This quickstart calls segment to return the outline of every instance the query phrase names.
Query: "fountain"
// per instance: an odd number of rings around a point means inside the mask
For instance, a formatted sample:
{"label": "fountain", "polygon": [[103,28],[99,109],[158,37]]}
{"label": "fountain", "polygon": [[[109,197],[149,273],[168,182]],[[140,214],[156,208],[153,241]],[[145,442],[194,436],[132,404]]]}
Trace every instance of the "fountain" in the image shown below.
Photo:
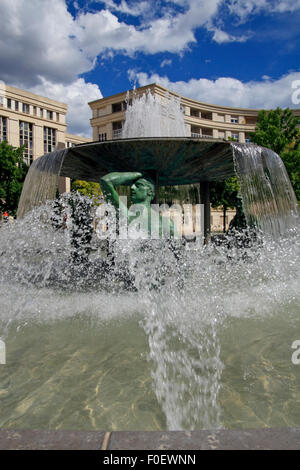
{"label": "fountain", "polygon": [[[0,428],[135,430],[282,427],[300,425],[299,395],[300,379],[292,360],[292,345],[300,331],[298,270],[299,248],[296,200],[281,159],[269,150],[253,145],[184,137],[160,137],[152,136],[140,138],[128,136],[116,141],[85,144],[42,157],[32,164],[20,201],[18,222],[0,229],[0,292],[2,300],[0,318],[0,336],[6,347],[6,365],[0,368],[1,381],[0,396],[5,404],[0,413]],[[155,185],[207,184],[216,179],[239,174],[246,218],[260,228],[260,241],[239,249],[225,244],[187,244],[176,259],[166,240],[123,240],[117,237],[112,240],[115,257],[110,259],[95,231],[89,242],[89,258],[80,264],[72,263],[72,218],[67,217],[65,223],[53,223],[54,213],[60,222],[65,216],[56,212],[50,199],[54,199],[58,175],[95,181],[112,171],[134,171],[155,171]],[[58,204],[69,217],[72,206],[67,195],[62,195]],[[175,120],[173,104],[172,112],[164,111],[165,119]],[[81,205],[87,207],[88,201],[79,196]],[[107,260],[103,270],[102,256]]]}

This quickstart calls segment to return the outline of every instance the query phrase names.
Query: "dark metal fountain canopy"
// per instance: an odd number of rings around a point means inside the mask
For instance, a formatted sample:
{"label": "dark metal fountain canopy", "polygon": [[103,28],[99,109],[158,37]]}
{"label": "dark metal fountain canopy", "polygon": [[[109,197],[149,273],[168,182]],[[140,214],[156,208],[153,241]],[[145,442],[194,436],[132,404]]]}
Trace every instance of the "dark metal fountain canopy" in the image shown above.
{"label": "dark metal fountain canopy", "polygon": [[161,186],[189,184],[205,181],[212,181],[227,178],[235,175],[233,157],[233,150],[230,142],[213,139],[198,139],[182,137],[177,138],[163,137],[156,138],[143,138],[123,139],[83,144],[68,149],[61,167],[60,175],[77,179],[89,181],[97,181],[107,173],[115,171],[138,171],[142,172],[155,170],[158,174],[158,184]]}

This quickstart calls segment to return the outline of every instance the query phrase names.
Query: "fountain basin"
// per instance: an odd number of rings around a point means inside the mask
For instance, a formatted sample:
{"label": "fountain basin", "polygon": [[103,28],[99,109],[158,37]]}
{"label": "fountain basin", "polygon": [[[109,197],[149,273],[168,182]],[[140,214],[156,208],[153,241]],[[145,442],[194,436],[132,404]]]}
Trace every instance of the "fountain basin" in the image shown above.
{"label": "fountain basin", "polygon": [[63,159],[60,172],[61,176],[90,181],[97,181],[106,174],[113,171],[137,171],[156,170],[158,174],[158,185],[165,186],[191,184],[206,181],[220,180],[234,175],[233,151],[229,142],[212,139],[197,139],[180,137],[176,138],[158,137],[160,138],[133,138],[83,144],[68,149]]}

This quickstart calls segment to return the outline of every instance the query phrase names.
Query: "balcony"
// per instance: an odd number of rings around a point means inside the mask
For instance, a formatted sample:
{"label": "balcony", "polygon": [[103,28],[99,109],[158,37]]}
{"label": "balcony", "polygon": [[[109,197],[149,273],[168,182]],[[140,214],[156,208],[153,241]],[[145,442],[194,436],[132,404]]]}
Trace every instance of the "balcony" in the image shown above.
{"label": "balcony", "polygon": [[191,137],[196,138],[200,138],[203,136],[199,133],[191,132]]}
{"label": "balcony", "polygon": [[207,120],[212,120],[212,112],[206,112],[202,111],[201,114],[201,118]]}
{"label": "balcony", "polygon": [[194,108],[191,108],[190,111],[190,116],[193,117],[199,118],[201,117],[201,113],[198,109]]}
{"label": "balcony", "polygon": [[113,139],[117,139],[122,138],[122,128],[120,129],[113,130],[112,137]]}

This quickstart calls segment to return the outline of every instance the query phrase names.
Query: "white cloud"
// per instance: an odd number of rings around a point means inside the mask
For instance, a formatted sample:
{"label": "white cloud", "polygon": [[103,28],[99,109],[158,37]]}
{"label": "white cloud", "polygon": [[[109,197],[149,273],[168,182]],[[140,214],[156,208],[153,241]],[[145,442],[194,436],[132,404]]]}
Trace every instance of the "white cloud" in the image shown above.
{"label": "white cloud", "polygon": [[99,2],[104,3],[106,7],[119,12],[133,16],[140,16],[145,14],[149,14],[150,11],[153,10],[153,2],[148,0],[149,1],[141,1],[135,2],[133,1],[129,2],[122,0],[120,4],[116,4],[113,0],[99,0]]}
{"label": "white cloud", "polygon": [[213,27],[209,30],[214,32],[213,36],[213,40],[219,44],[231,42],[244,42],[249,39],[249,35],[243,35],[239,37],[231,35],[217,28]]}
{"label": "white cloud", "polygon": [[162,68],[166,66],[170,66],[172,64],[172,60],[170,59],[165,59],[161,62],[160,67]]}
{"label": "white cloud", "polygon": [[21,82],[25,86],[32,86],[38,83],[40,76],[44,76],[49,80],[64,83],[72,82],[79,74],[93,69],[93,60],[80,47],[76,38],[78,27],[67,10],[64,0],[0,0],[0,50],[1,78],[10,84]]}
{"label": "white cloud", "polygon": [[232,14],[236,14],[241,20],[241,21],[245,21],[249,15],[257,14],[263,11],[271,13],[278,13],[293,12],[300,9],[300,0],[229,0],[228,6],[229,10]]}
{"label": "white cloud", "polygon": [[96,84],[87,83],[81,78],[68,85],[60,84],[54,84],[41,77],[41,83],[33,87],[31,87],[29,91],[67,104],[68,106],[67,120],[68,128],[68,132],[75,134],[91,137],[91,127],[89,121],[91,117],[91,111],[87,102],[102,98],[101,92]]}
{"label": "white cloud", "polygon": [[80,28],[68,12],[64,0],[1,0],[0,5],[0,76],[7,84],[26,89],[35,93],[66,103],[68,107],[67,119],[69,132],[84,135],[91,135],[91,130],[89,122],[90,112],[87,102],[102,97],[101,91],[97,85],[85,82],[83,78],[78,78],[79,74],[89,71],[93,68],[94,58],[81,48],[77,38]]}
{"label": "white cloud", "polygon": [[273,11],[284,12],[293,12],[299,9],[300,9],[300,0],[279,0],[281,1],[277,1],[273,2]]}
{"label": "white cloud", "polygon": [[[0,0],[0,60],[1,66],[0,75],[6,82],[14,84],[21,82],[26,86],[37,85],[41,76],[55,83],[71,83],[81,74],[93,69],[97,56],[109,52],[116,51],[131,55],[138,51],[150,54],[167,51],[179,54],[195,41],[194,30],[199,26],[207,29],[223,0],[187,0],[186,11],[179,13],[172,13],[172,9],[163,10],[163,14],[154,19],[148,15],[144,16],[142,24],[138,27],[122,21],[109,9],[94,11],[77,10],[75,18],[68,12],[65,0]],[[149,5],[154,5],[153,10],[156,14],[158,8],[156,2],[122,2],[118,5],[108,0],[107,4],[120,10],[133,11],[137,14],[145,13]]]}
{"label": "white cloud", "polygon": [[234,78],[226,77],[219,78],[215,80],[201,79],[192,79],[187,82],[182,81],[172,82],[166,76],[161,77],[157,74],[148,75],[146,73],[129,70],[129,79],[137,82],[141,87],[151,83],[157,83],[182,95],[188,97],[207,103],[219,105],[261,109],[272,109],[278,106],[283,108],[288,107],[292,108],[297,106],[292,104],[292,92],[293,94],[292,82],[300,79],[300,72],[294,72],[284,76],[277,80],[265,80],[261,82],[255,81],[243,82]]}
{"label": "white cloud", "polygon": [[84,51],[90,56],[96,56],[104,52],[108,49],[112,49],[115,51],[121,51],[127,54],[131,55],[138,51],[151,54],[166,51],[177,53],[185,49],[189,43],[195,42],[195,38],[191,28],[184,28],[182,24],[183,19],[180,15],[174,18],[170,17],[166,17],[158,18],[150,24],[145,26],[141,29],[136,28],[135,26],[120,22],[118,18],[108,10],[103,10],[95,13],[86,12],[79,15],[76,22],[80,29],[77,37]]}

